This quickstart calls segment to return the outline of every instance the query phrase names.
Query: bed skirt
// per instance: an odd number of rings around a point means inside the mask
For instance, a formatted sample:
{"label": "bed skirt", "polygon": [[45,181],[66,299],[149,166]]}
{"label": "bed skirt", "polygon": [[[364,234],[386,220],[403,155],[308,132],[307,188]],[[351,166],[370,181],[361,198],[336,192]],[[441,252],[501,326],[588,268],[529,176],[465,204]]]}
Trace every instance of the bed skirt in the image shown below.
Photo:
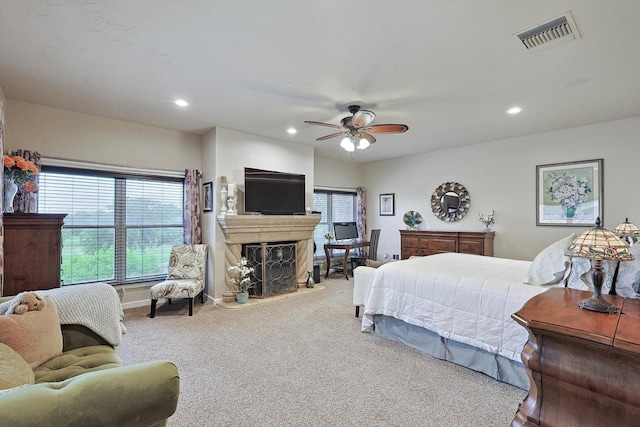
{"label": "bed skirt", "polygon": [[400,342],[437,358],[449,361],[485,374],[495,379],[515,386],[525,390],[529,390],[529,380],[523,363],[512,360],[463,343],[442,337],[436,333],[391,317],[382,315],[374,315],[372,332],[375,336]]}

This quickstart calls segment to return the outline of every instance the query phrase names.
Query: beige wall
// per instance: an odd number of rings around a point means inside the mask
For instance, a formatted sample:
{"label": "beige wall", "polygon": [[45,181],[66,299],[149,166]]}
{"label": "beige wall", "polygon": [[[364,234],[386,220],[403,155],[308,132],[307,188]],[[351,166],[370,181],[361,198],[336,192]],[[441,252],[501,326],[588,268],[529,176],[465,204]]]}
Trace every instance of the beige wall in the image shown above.
{"label": "beige wall", "polygon": [[[313,207],[314,169],[313,147],[278,140],[226,129],[218,128],[203,136],[203,157],[207,161],[204,171],[206,181],[214,181],[215,201],[214,214],[205,214],[203,220],[203,227],[206,231],[206,242],[213,245],[215,254],[212,267],[215,293],[215,298],[220,298],[225,289],[225,250],[224,235],[215,217],[220,211],[220,177],[225,176],[228,182],[236,182],[238,190],[238,198],[242,199],[244,188],[244,167],[272,170],[306,175],[306,206]],[[240,199],[238,212],[242,213],[244,204]],[[312,256],[310,252],[308,262],[312,266]],[[209,281],[210,293],[213,285]]]}
{"label": "beige wall", "polygon": [[[384,161],[364,166],[364,180],[368,193],[368,228],[382,228],[378,254],[399,254],[400,248],[399,230],[405,228],[401,218],[405,211],[414,210],[420,212],[425,220],[421,230],[481,231],[482,227],[478,220],[478,211],[486,214],[495,209],[496,223],[495,256],[531,260],[541,250],[549,244],[572,233],[580,233],[587,228],[575,227],[536,226],[536,165],[604,158],[604,227],[613,228],[627,217],[636,224],[640,223],[640,200],[637,196],[640,177],[638,162],[640,155],[640,117],[628,119],[483,144]],[[430,198],[436,187],[447,181],[459,182],[468,189],[471,199],[470,211],[464,219],[455,223],[446,223],[436,218],[431,211]],[[396,215],[382,217],[377,214],[378,205],[377,196],[381,193],[395,193]]]}
{"label": "beige wall", "polygon": [[[38,151],[42,156],[144,168],[179,171],[187,169],[202,169],[201,146],[201,137],[198,135],[142,125],[53,108],[8,99],[6,106],[5,152],[21,148]],[[117,286],[125,291],[122,300],[126,307],[147,303],[149,299],[148,284]]]}
{"label": "beige wall", "polygon": [[363,166],[357,163],[350,161],[345,161],[329,159],[319,157],[315,157],[314,183],[316,187],[320,187],[336,189],[354,189],[363,185]]}
{"label": "beige wall", "polygon": [[201,137],[197,135],[64,110],[12,100],[7,100],[5,151],[23,148],[37,151],[44,156],[137,167],[182,171],[186,169],[201,169]]}
{"label": "beige wall", "polygon": [[[202,136],[104,118],[11,100],[6,100],[5,150],[24,148],[35,150],[46,156],[157,169],[180,170],[195,168],[203,171],[203,182],[213,181],[216,194],[215,213],[203,214],[203,240],[213,246],[209,269],[209,295],[219,298],[224,288],[224,238],[215,218],[219,208],[220,177],[225,176],[243,189],[243,170],[244,166],[307,174],[307,205],[312,206],[313,187],[354,188],[362,185],[367,188],[368,229],[382,228],[379,255],[400,253],[399,230],[404,228],[401,215],[408,210],[418,210],[425,219],[424,230],[481,230],[476,213],[496,210],[496,256],[531,259],[548,244],[582,228],[564,227],[536,227],[535,222],[535,165],[600,158],[604,158],[604,207],[605,227],[612,228],[628,216],[632,222],[640,223],[640,199],[636,197],[640,174],[637,164],[640,152],[640,117],[448,150],[363,165],[345,161],[315,158],[311,147],[225,129],[214,129]],[[440,222],[431,212],[429,202],[433,190],[445,181],[457,181],[466,186],[471,196],[471,210],[466,218],[454,224]],[[378,216],[378,195],[382,193],[396,193],[396,216]],[[147,287],[127,287],[123,302],[128,306],[148,303]]]}

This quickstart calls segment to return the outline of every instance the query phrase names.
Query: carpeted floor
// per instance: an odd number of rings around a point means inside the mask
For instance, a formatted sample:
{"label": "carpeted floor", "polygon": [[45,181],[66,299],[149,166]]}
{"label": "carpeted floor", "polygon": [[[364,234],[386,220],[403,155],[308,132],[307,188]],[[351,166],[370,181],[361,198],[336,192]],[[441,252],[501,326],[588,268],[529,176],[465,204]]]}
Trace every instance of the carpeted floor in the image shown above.
{"label": "carpeted floor", "polygon": [[353,282],[335,275],[320,284],[325,288],[234,310],[225,309],[212,303],[195,304],[193,317],[187,316],[187,302],[174,301],[172,305],[159,306],[156,318],[150,320],[148,307],[125,310],[125,324],[128,330],[118,351],[126,365],[161,358],[177,364],[181,379],[181,394],[177,411],[169,421],[170,426],[458,426],[508,426],[526,392],[455,364],[436,359],[403,345],[360,332],[360,319],[354,318],[354,308],[351,303]]}

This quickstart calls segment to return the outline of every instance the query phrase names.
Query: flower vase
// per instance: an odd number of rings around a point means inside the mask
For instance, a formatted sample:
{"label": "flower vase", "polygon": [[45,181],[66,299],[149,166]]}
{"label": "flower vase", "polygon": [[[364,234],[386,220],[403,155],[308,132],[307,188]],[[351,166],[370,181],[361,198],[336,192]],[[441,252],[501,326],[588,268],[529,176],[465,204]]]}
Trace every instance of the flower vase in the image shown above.
{"label": "flower vase", "polygon": [[236,299],[237,303],[242,304],[246,303],[248,299],[248,292],[237,292],[236,295]]}
{"label": "flower vase", "polygon": [[484,224],[483,232],[490,232],[491,230],[491,225],[493,224],[487,223]]}
{"label": "flower vase", "polygon": [[3,181],[3,213],[10,213],[14,212],[13,202],[18,190],[18,186],[13,179],[4,176]]}
{"label": "flower vase", "polygon": [[573,218],[575,214],[575,206],[564,206],[564,210],[566,218]]}

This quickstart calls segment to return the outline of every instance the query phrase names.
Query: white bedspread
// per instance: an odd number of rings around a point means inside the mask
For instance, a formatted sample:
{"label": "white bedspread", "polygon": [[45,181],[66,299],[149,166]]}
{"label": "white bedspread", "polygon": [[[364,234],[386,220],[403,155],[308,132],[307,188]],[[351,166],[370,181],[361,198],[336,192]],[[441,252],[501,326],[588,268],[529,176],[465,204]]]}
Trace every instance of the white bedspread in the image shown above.
{"label": "white bedspread", "polygon": [[370,331],[373,324],[373,316],[379,314],[390,316],[435,332],[441,336],[519,361],[522,348],[527,340],[526,330],[511,318],[511,314],[519,310],[527,300],[550,288],[523,284],[523,280],[532,262],[454,253],[444,253],[384,264],[374,273],[364,304],[365,308],[362,323],[362,331]]}

